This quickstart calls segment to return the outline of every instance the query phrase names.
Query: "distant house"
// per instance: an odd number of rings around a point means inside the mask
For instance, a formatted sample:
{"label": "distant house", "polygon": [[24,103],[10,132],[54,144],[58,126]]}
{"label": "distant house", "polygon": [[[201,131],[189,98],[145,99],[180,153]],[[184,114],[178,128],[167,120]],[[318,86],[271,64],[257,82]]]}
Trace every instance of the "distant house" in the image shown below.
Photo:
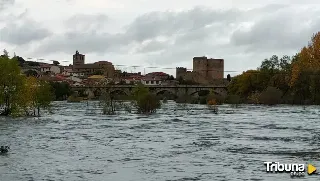
{"label": "distant house", "polygon": [[79,78],[74,76],[69,76],[71,77],[66,78],[75,82],[80,82],[78,83],[82,82],[82,79]]}
{"label": "distant house", "polygon": [[72,72],[72,69],[64,69],[62,72],[63,75],[66,76],[70,76]]}
{"label": "distant house", "polygon": [[157,78],[151,78],[145,77],[145,78],[141,80],[142,84],[147,85],[161,85],[162,81],[161,79]]}
{"label": "distant house", "polygon": [[168,79],[170,75],[166,73],[162,72],[153,72],[146,74],[145,77],[158,79],[163,80],[167,80]]}
{"label": "distant house", "polygon": [[52,65],[50,68],[50,72],[54,73],[55,74],[60,74],[61,72],[61,70],[59,66]]}
{"label": "distant house", "polygon": [[82,71],[71,71],[69,72],[70,74],[68,75],[72,76],[77,77],[82,77],[86,75],[86,73]]}
{"label": "distant house", "polygon": [[51,65],[47,64],[42,64],[40,67],[40,71],[43,72],[50,72]]}
{"label": "distant house", "polygon": [[84,85],[78,82],[75,83],[71,86],[80,87],[84,86]]}
{"label": "distant house", "polygon": [[50,72],[54,74],[60,74],[61,72],[61,70],[59,66],[57,66],[49,64],[41,64],[40,67],[40,71],[43,72]]}
{"label": "distant house", "polygon": [[128,77],[127,77],[122,80],[123,81],[127,84],[134,84],[141,83],[141,82],[143,78],[143,76],[139,75],[132,75]]}

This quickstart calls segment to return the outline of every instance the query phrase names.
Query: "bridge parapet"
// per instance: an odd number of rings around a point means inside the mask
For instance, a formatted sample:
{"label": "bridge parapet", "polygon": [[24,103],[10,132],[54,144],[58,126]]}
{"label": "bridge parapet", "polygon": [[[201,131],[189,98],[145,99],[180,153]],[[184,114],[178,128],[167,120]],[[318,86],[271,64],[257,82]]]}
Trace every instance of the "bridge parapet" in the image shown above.
{"label": "bridge parapet", "polygon": [[[156,94],[166,91],[177,95],[184,94],[193,95],[197,92],[199,92],[205,90],[213,91],[218,94],[225,94],[222,92],[226,92],[226,88],[228,88],[224,85],[146,85],[146,87],[150,88],[150,91]],[[125,93],[126,95],[130,95],[132,90],[135,86],[136,85],[108,85],[106,86],[88,86],[76,87],[72,87],[72,90],[84,90],[87,92],[94,92],[98,90],[98,92],[104,89],[108,89],[109,92],[115,92],[117,91]],[[220,91],[223,90],[225,91]]]}
{"label": "bridge parapet", "polygon": [[[145,87],[152,88],[225,88],[228,86],[224,85],[145,85]],[[101,86],[98,85],[94,86],[72,86],[72,88],[132,88],[136,86],[137,85],[111,85]]]}

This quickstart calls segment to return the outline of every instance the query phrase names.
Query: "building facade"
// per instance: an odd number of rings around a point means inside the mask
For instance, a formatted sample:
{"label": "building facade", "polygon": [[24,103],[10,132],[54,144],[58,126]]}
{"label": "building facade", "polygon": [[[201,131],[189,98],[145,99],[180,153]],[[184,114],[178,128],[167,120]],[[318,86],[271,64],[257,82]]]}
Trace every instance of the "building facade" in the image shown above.
{"label": "building facade", "polygon": [[224,77],[224,60],[222,59],[218,59],[208,58],[204,56],[205,57],[194,57],[193,60],[193,71],[199,73],[199,75],[200,75],[208,79],[223,79]]}
{"label": "building facade", "polygon": [[222,80],[224,77],[224,60],[222,59],[218,59],[208,58],[204,56],[205,57],[194,57],[193,60],[193,71],[187,71],[187,69],[183,67],[177,67],[176,70],[176,79],[178,80],[182,78],[182,79],[202,84],[209,84],[217,80]]}
{"label": "building facade", "polygon": [[85,63],[85,55],[79,53],[78,50],[77,50],[75,54],[73,56],[73,67],[75,68],[80,65],[84,65]]}
{"label": "building facade", "polygon": [[186,75],[187,71],[187,69],[183,67],[176,67],[176,79],[180,79],[181,76],[182,78]]}

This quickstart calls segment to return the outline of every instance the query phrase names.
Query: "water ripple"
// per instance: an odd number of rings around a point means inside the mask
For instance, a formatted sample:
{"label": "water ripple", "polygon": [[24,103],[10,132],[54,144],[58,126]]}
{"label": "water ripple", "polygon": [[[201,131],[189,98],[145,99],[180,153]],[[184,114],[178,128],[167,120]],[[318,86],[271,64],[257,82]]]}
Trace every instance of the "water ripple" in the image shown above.
{"label": "water ripple", "polygon": [[[55,102],[54,114],[47,114],[39,118],[23,118],[15,119],[0,117],[0,145],[9,145],[11,149],[10,153],[0,155],[0,169],[1,181],[47,180],[94,181],[108,180],[113,181],[137,181],[146,180],[151,181],[228,180],[292,180],[288,174],[266,174],[263,162],[268,161],[277,161],[287,163],[301,163],[310,162],[316,166],[320,167],[320,127],[318,123],[320,112],[319,106],[309,106],[305,108],[297,106],[279,106],[273,107],[249,105],[241,105],[237,108],[232,108],[228,105],[223,105],[219,107],[220,114],[213,114],[206,106],[177,104],[170,102],[155,114],[147,116],[131,114],[122,114],[111,116],[102,115],[97,102],[79,103]],[[318,176],[308,176],[308,180],[318,180]]]}

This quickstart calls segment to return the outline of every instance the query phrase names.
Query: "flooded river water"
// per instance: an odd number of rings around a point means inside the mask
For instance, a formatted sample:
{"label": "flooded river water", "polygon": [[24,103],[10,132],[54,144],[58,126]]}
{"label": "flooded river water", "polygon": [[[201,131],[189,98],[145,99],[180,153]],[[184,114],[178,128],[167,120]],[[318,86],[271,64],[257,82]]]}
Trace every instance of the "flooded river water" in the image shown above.
{"label": "flooded river water", "polygon": [[[320,114],[319,107],[283,106],[271,107],[246,105],[235,108],[225,105],[219,107],[219,114],[214,114],[203,105],[191,105],[183,106],[170,102],[166,104],[155,115],[145,116],[133,114],[124,114],[113,116],[101,115],[100,111],[90,102],[88,107],[86,103],[76,103],[54,102],[54,113],[38,118],[22,118],[16,119],[0,117],[0,145],[10,145],[11,149],[9,153],[0,155],[0,181],[8,181],[51,180],[82,181],[190,181],[201,180],[205,181],[224,180],[291,180],[289,173],[266,173],[266,167],[263,162],[270,161],[277,161],[283,163],[310,163],[320,168]],[[320,175],[306,175],[302,180],[320,180]]]}

